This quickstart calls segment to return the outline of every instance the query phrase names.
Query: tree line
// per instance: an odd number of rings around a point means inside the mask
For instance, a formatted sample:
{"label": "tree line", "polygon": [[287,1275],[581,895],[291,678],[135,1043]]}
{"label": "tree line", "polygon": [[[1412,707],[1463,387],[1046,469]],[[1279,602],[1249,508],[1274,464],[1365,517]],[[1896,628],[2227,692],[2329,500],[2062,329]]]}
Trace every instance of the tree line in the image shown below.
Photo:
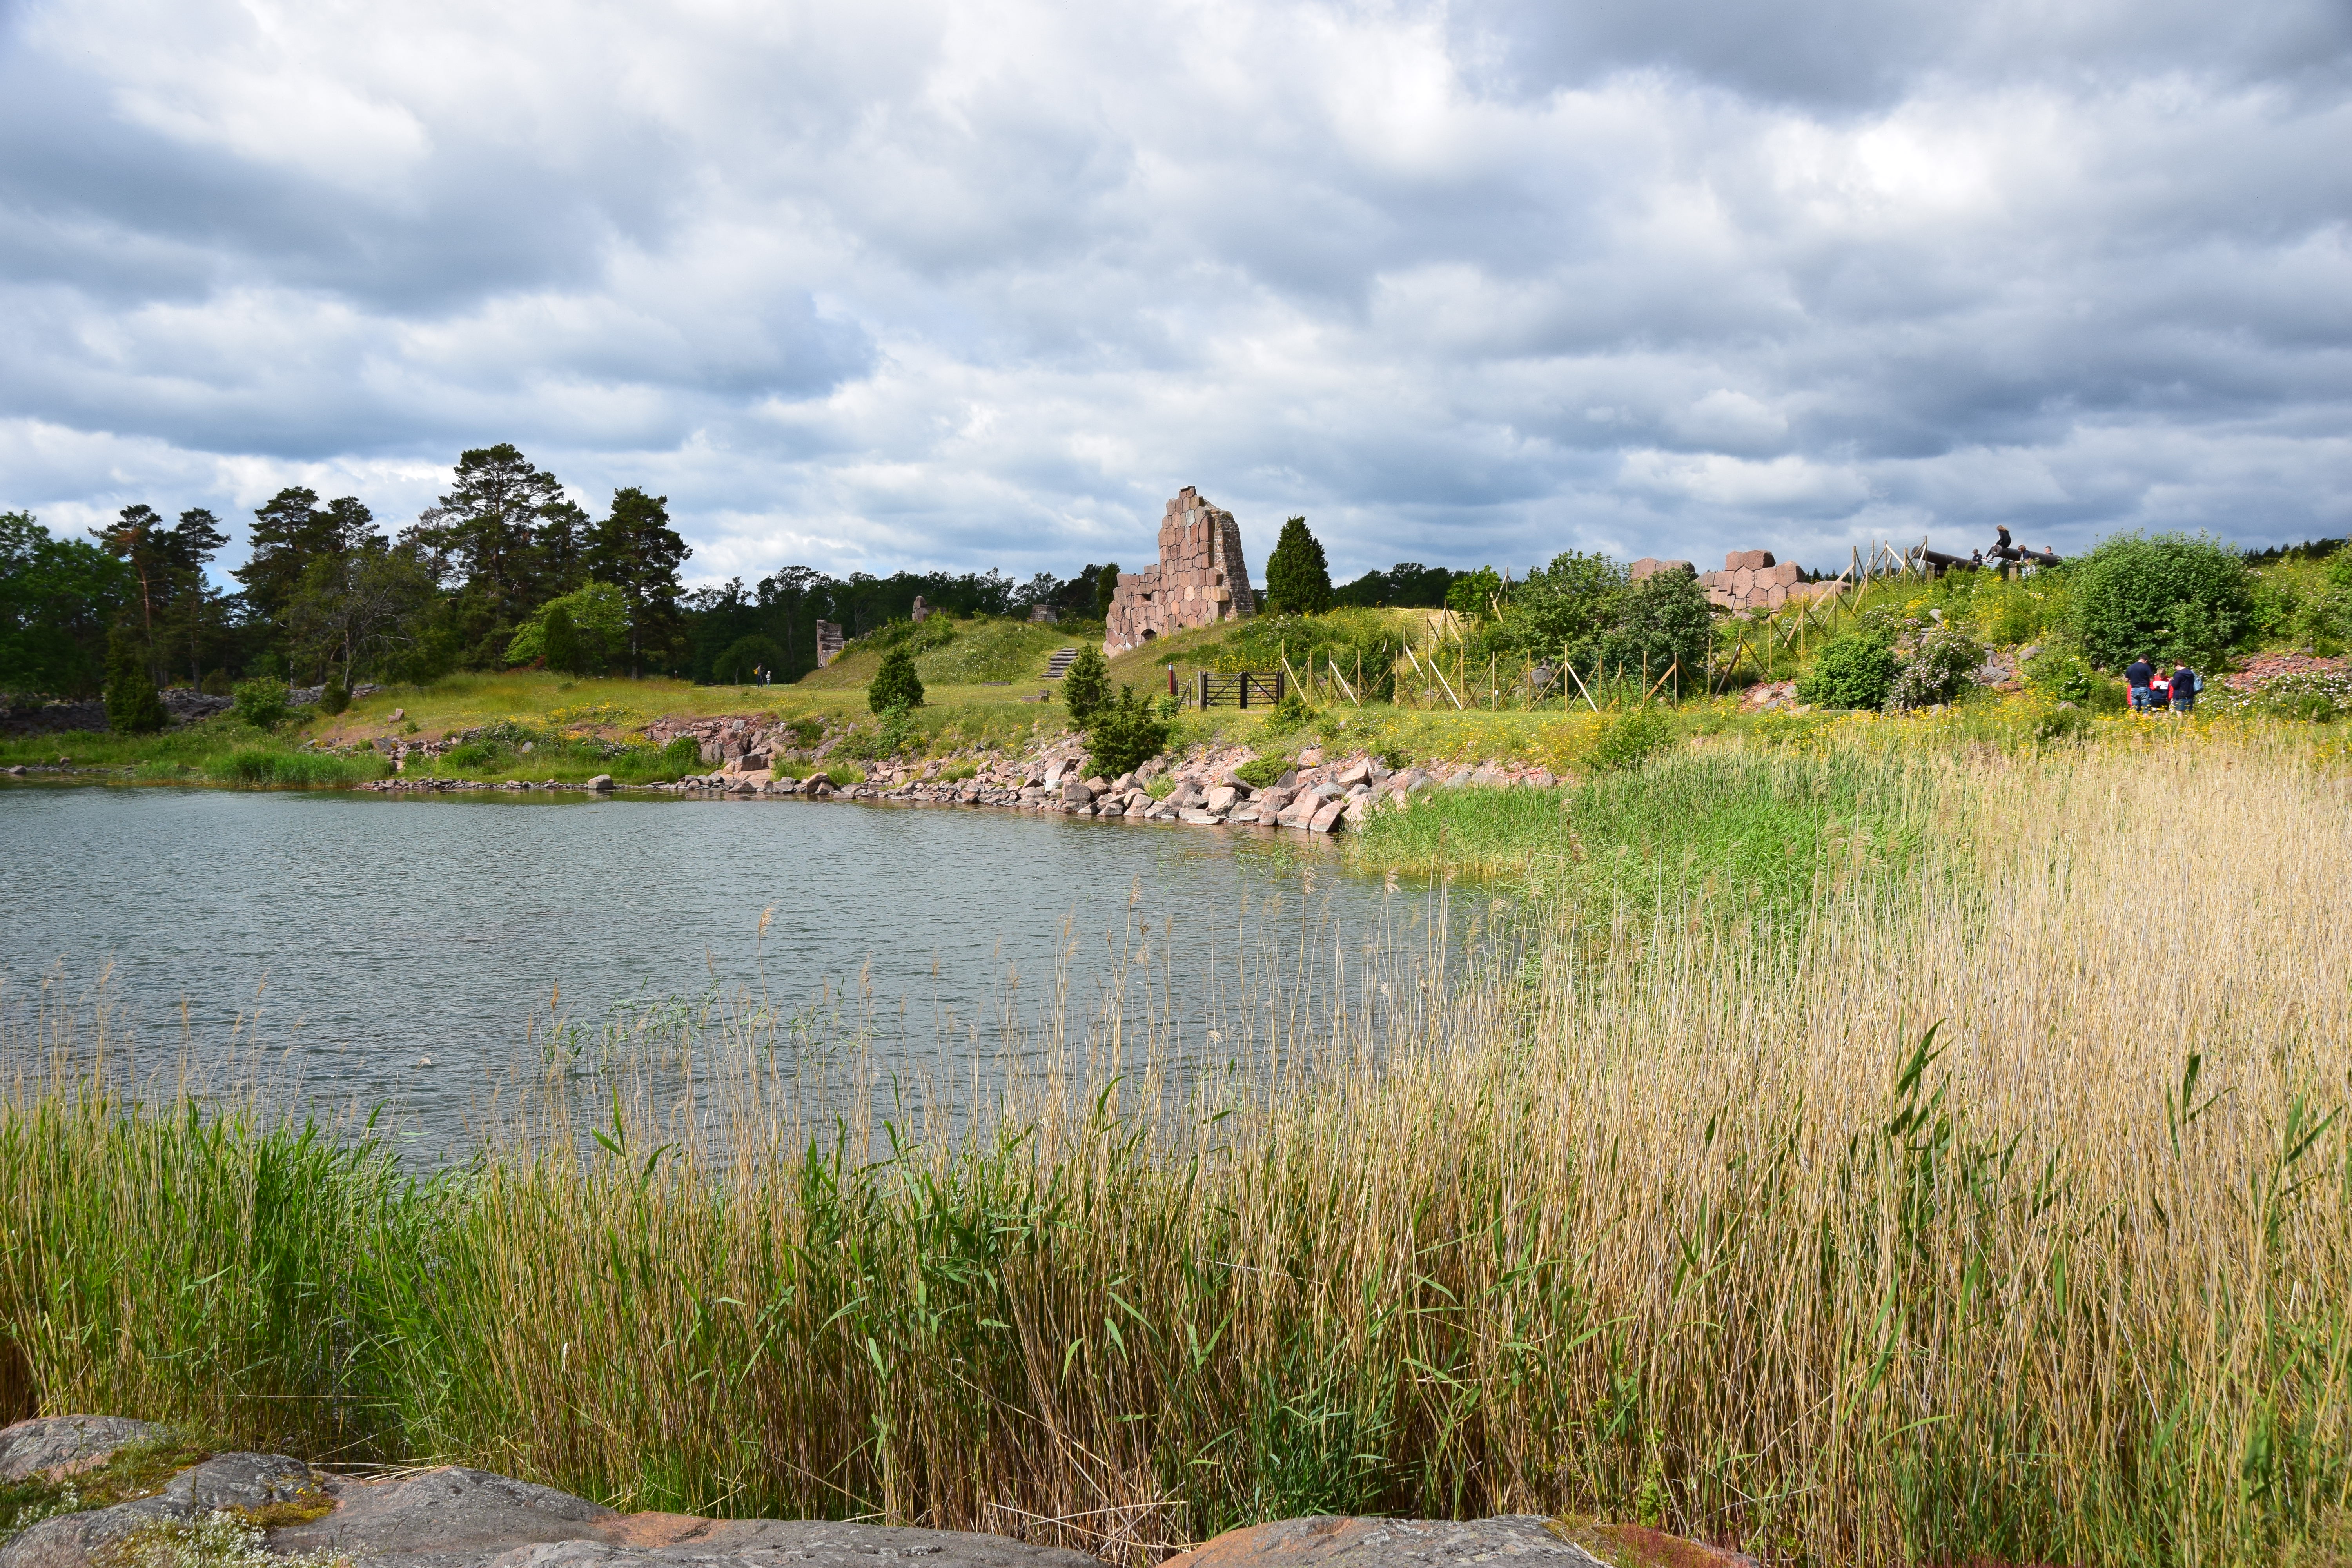
{"label": "tree line", "polygon": [[219,518],[204,508],[186,509],[171,523],[149,503],[129,505],[86,540],[53,537],[28,511],[0,514],[0,689],[76,698],[98,689],[110,664],[140,663],[156,682],[226,692],[230,682],[259,674],[307,684],[436,678],[457,668],[499,668],[517,662],[517,641],[552,644],[566,668],[643,674],[676,668],[688,646],[679,569],[690,552],[668,521],[666,499],[633,487],[615,490],[605,516],[593,518],[510,443],[463,452],[447,492],[396,536],[387,536],[357,496],[322,500],[310,487],[286,487],[255,510],[247,561],[227,572],[233,589],[205,571],[228,541]]}

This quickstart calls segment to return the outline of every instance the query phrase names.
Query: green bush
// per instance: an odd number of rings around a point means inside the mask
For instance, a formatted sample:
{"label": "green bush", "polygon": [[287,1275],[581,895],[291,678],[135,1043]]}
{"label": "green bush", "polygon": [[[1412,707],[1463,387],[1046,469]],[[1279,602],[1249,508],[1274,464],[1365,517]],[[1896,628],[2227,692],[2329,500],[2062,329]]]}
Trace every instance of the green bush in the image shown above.
{"label": "green bush", "polygon": [[669,742],[658,754],[658,768],[671,778],[699,771],[701,764],[698,741],[692,735],[681,735]]}
{"label": "green bush", "polygon": [[1614,712],[1602,725],[1593,743],[1591,759],[1595,767],[1612,770],[1638,767],[1671,746],[1673,740],[1672,723],[1664,709],[1654,703],[1643,703]]}
{"label": "green bush", "polygon": [[2022,672],[2030,689],[2055,701],[2083,704],[2092,700],[2096,681],[2095,674],[2078,655],[2068,649],[2053,648],[2044,650],[2024,663]]}
{"label": "green bush", "polygon": [[318,706],[321,712],[331,716],[339,715],[347,710],[351,702],[351,693],[341,673],[331,675],[323,686]]}
{"label": "green bush", "polygon": [[924,705],[924,689],[916,670],[912,653],[903,646],[886,654],[875,677],[868,686],[868,709],[877,714]]}
{"label": "green bush", "polygon": [[1107,661],[1099,647],[1089,644],[1082,647],[1066,670],[1062,682],[1062,697],[1073,721],[1083,726],[1113,700]]}
{"label": "green bush", "polygon": [[1269,711],[1266,722],[1269,730],[1286,731],[1303,728],[1312,721],[1314,714],[1296,686],[1286,687],[1282,696]]}
{"label": "green bush", "polygon": [[1925,635],[1909,659],[1902,663],[1888,689],[1887,707],[1899,710],[1910,710],[1950,702],[1970,685],[1971,677],[1985,658],[1982,647],[1956,624],[1945,624]]}
{"label": "green bush", "polygon": [[2252,629],[2253,577],[2242,554],[2233,547],[2209,537],[2177,534],[2126,535],[2106,540],[2069,568],[2072,629],[2095,665],[2112,670],[2140,656],[2184,659],[2200,668],[2212,668]]}
{"label": "green bush", "polygon": [[1285,773],[1290,771],[1293,765],[1289,761],[1277,756],[1266,756],[1255,759],[1235,770],[1234,777],[1255,789],[1267,788],[1276,784]]}
{"label": "green bush", "polygon": [[109,636],[108,669],[104,696],[109,726],[114,732],[125,734],[151,733],[162,730],[169,721],[148,668],[142,645],[129,632],[119,629]]}
{"label": "green bush", "polygon": [[[1600,666],[1648,670],[1652,680],[1661,680],[1679,666],[1679,690],[1705,689],[1706,655],[1714,615],[1706,590],[1689,569],[1677,567],[1661,570],[1617,593],[1612,605],[1613,621],[1599,638],[1596,654]],[[1521,601],[1514,599],[1515,616]],[[1678,683],[1668,682],[1662,691]]]}
{"label": "green bush", "polygon": [[231,712],[237,721],[258,730],[269,731],[285,721],[290,711],[288,683],[272,676],[260,676],[238,683],[234,689]]}
{"label": "green bush", "polygon": [[541,605],[505,647],[506,662],[518,665],[543,659],[547,668],[567,673],[590,674],[601,672],[610,658],[626,647],[628,630],[627,600],[620,588],[611,584],[590,582],[581,588]]}
{"label": "green bush", "polygon": [[1134,771],[1166,749],[1171,726],[1155,716],[1150,701],[1139,696],[1133,686],[1123,687],[1118,699],[1101,710],[1087,731],[1089,774],[1113,779]]}
{"label": "green bush", "polygon": [[1885,707],[1895,677],[1895,661],[1889,638],[1876,628],[1867,627],[1842,634],[1824,646],[1796,688],[1799,700],[1812,706],[1874,710]]}

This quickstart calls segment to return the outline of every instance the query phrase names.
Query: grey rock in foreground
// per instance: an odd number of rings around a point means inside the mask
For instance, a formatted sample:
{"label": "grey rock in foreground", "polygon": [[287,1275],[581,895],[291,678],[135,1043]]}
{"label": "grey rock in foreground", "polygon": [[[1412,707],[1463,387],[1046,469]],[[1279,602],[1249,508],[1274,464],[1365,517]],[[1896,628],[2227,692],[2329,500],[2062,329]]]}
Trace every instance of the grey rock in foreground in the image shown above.
{"label": "grey rock in foreground", "polygon": [[1328,1517],[1287,1521],[1231,1531],[1173,1559],[1163,1568],[1451,1568],[1457,1564],[1515,1563],[1528,1568],[1611,1568],[1603,1559],[1556,1534],[1540,1516],[1506,1516],[1475,1521],[1459,1522]]}
{"label": "grey rock in foreground", "polygon": [[239,1453],[218,1456],[175,1474],[160,1494],[110,1507],[53,1518],[34,1524],[0,1547],[0,1568],[88,1568],[108,1556],[106,1549],[152,1525],[187,1522],[222,1510],[257,1510],[319,1496],[320,1485],[307,1465],[288,1457]]}
{"label": "grey rock in foreground", "polygon": [[[929,1568],[1096,1568],[1093,1557],[992,1535],[820,1521],[727,1521],[657,1512],[624,1514],[557,1490],[463,1467],[444,1467],[377,1480],[320,1474],[287,1457],[236,1452],[179,1470],[157,1495],[37,1522],[0,1546],[0,1568],[110,1568],[120,1543],[147,1527],[191,1522],[226,1509],[267,1523],[268,1510],[295,1504],[297,1520],[267,1531],[272,1553],[341,1560],[352,1568],[879,1568],[912,1558]],[[1171,1561],[1170,1568],[1616,1568],[1622,1563],[1670,1562],[1691,1568],[1754,1568],[1750,1558],[1627,1526],[1569,1527],[1528,1515],[1463,1523],[1353,1518],[1298,1519],[1230,1531]],[[163,1427],[105,1417],[60,1417],[0,1429],[0,1464],[11,1479],[88,1469],[130,1443],[165,1436]]]}
{"label": "grey rock in foreground", "polygon": [[0,1430],[0,1482],[17,1483],[38,1475],[54,1481],[104,1464],[115,1452],[132,1444],[160,1440],[168,1436],[167,1428],[142,1421],[103,1415],[68,1415],[23,1421]]}
{"label": "grey rock in foreground", "polygon": [[273,1531],[268,1541],[273,1552],[348,1555],[355,1568],[653,1568],[737,1563],[772,1568],[793,1562],[818,1568],[877,1568],[887,1560],[919,1559],[929,1568],[1086,1568],[1094,1561],[1076,1552],[1031,1546],[995,1536],[824,1521],[718,1521],[665,1513],[625,1515],[555,1490],[455,1466],[388,1481],[329,1480],[335,1511],[313,1522]]}

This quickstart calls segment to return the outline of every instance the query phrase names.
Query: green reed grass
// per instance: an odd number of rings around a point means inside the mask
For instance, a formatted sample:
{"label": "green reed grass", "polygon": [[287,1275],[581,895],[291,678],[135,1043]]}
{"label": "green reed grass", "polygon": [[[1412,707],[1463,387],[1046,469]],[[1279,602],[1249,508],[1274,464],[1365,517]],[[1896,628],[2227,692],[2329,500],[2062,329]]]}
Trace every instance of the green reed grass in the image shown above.
{"label": "green reed grass", "polygon": [[459,1170],[411,1182],[375,1143],[272,1117],[261,1100],[131,1100],[85,1070],[93,1021],[57,1010],[10,1025],[23,1074],[0,1111],[0,1321],[44,1409],[117,1409],[323,1455],[459,1458],[637,1507],[880,1517],[1019,1532],[1131,1558],[1251,1520],[1326,1511],[1600,1513],[1745,1546],[1778,1563],[2265,1563],[2328,1535],[2352,1489],[2352,1153],[2339,1113],[2352,1064],[2352,923],[2343,919],[2352,817],[2344,778],[2253,751],[2215,761],[2177,750],[1902,774],[1789,761],[1642,773],[1580,800],[1595,833],[1737,864],[1748,843],[1811,825],[1815,847],[1866,820],[1906,847],[1867,876],[1810,874],[1797,939],[1754,922],[1732,877],[1674,876],[1597,921],[1543,900],[1486,963],[1414,990],[1401,1039],[1339,1019],[1312,1075],[1242,1096],[1126,1096],[1135,1070],[1100,1055],[1023,1081],[961,1134],[806,1116],[776,1074],[775,1021],[754,1009],[715,1026],[694,1118],[618,1095],[593,1127],[537,1100]]}

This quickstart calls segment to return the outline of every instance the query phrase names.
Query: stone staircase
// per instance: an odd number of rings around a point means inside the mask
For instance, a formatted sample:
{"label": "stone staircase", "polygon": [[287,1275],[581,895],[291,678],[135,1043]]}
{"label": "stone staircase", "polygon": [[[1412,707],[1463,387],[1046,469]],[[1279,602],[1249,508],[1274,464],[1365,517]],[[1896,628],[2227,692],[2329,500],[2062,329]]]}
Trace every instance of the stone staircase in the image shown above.
{"label": "stone staircase", "polygon": [[1077,650],[1074,647],[1064,647],[1052,654],[1046,668],[1045,676],[1046,679],[1056,680],[1062,679],[1076,656]]}

